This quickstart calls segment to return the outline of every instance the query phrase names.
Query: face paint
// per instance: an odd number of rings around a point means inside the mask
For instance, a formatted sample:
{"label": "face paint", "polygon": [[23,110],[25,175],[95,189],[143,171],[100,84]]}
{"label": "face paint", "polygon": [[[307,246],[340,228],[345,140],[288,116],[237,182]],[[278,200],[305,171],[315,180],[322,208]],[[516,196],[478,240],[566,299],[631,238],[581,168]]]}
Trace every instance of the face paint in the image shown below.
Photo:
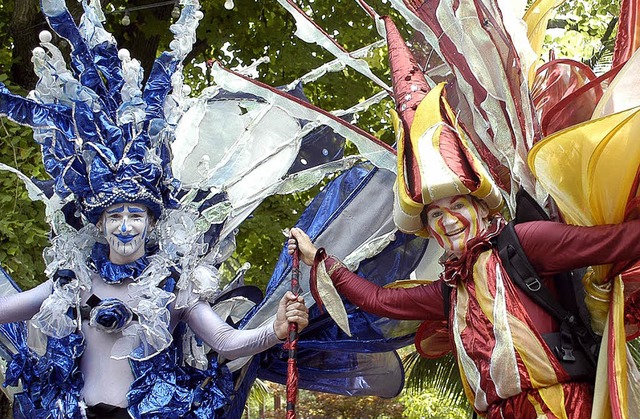
{"label": "face paint", "polygon": [[119,264],[126,264],[132,262],[145,255],[145,244],[150,222],[150,218],[146,206],[138,204],[123,203],[113,205],[106,209],[103,214],[101,220],[103,233],[109,245],[110,249],[109,259],[114,263]]}
{"label": "face paint", "polygon": [[479,202],[468,195],[460,195],[453,197],[443,198],[435,201],[428,206],[426,210],[428,229],[430,233],[443,248],[458,257],[462,255],[466,249],[466,243],[471,239],[475,237],[485,229],[488,223],[487,219],[488,213],[485,207],[480,205]]}

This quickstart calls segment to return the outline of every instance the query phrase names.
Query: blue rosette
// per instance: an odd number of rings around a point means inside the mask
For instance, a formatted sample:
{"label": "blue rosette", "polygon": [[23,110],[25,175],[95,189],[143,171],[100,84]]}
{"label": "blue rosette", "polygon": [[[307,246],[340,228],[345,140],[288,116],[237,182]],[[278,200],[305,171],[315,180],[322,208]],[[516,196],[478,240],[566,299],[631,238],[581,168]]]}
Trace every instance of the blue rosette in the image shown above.
{"label": "blue rosette", "polygon": [[134,313],[132,311],[125,303],[118,299],[113,298],[103,300],[91,310],[89,322],[91,326],[107,333],[112,333],[120,331],[132,321]]}

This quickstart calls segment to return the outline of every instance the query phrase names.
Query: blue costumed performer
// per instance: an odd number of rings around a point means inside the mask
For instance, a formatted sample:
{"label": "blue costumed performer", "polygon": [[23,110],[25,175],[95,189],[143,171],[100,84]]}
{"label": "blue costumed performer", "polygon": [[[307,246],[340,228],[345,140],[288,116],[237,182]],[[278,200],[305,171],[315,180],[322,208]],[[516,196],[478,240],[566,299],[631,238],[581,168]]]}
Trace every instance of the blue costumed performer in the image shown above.
{"label": "blue costumed performer", "polygon": [[[46,252],[48,281],[33,289],[0,299],[0,324],[32,319],[29,343],[23,342],[7,369],[7,385],[22,384],[22,391],[14,396],[14,418],[64,417],[205,418],[222,417],[233,396],[235,387],[225,361],[256,354],[286,339],[289,322],[297,323],[301,331],[309,321],[303,300],[289,293],[281,299],[274,319],[252,330],[239,330],[226,323],[209,304],[221,293],[217,268],[229,246],[207,240],[209,223],[203,227],[198,206],[180,204],[177,198],[185,194],[171,172],[171,143],[180,107],[182,61],[190,49],[198,22],[202,17],[197,1],[186,1],[180,18],[172,27],[175,37],[170,50],[157,59],[143,89],[141,65],[124,50],[118,51],[110,34],[103,29],[98,2],[82,2],[86,12],[80,25],[76,26],[63,1],[43,1],[42,8],[52,28],[72,44],[72,72],[66,68],[61,52],[51,43],[51,33],[43,32],[33,60],[40,82],[28,98],[16,96],[0,85],[0,113],[21,124],[33,127],[35,140],[41,145],[46,172],[53,178],[55,195],[50,199],[60,202],[52,218],[54,237]],[[61,215],[67,209],[67,220],[81,218],[75,229]]]}

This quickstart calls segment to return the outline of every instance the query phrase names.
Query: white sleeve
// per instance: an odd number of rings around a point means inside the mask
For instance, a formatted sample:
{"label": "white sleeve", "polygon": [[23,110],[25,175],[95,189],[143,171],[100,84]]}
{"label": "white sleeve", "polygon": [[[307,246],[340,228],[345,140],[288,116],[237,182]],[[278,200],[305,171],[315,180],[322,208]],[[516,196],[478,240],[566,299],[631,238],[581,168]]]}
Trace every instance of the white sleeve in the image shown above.
{"label": "white sleeve", "polygon": [[0,324],[9,323],[18,321],[29,320],[39,311],[43,301],[53,292],[53,284],[51,280],[47,281],[32,289],[12,295],[0,297]]}
{"label": "white sleeve", "polygon": [[206,302],[200,301],[184,313],[183,320],[190,326],[194,333],[207,343],[212,349],[222,356],[228,359],[233,359],[256,354],[265,350],[280,342],[275,333],[272,322],[255,329],[239,330],[232,327],[222,320]]}

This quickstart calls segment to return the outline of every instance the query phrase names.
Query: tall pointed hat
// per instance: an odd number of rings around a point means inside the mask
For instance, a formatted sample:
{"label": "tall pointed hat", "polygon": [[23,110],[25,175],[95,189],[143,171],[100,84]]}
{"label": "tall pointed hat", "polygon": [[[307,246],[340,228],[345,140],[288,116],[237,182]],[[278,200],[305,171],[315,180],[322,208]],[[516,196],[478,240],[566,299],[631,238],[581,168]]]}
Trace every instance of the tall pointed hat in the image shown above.
{"label": "tall pointed hat", "polygon": [[425,237],[429,235],[421,215],[424,207],[436,200],[457,195],[469,194],[485,202],[493,214],[503,207],[503,200],[499,190],[480,161],[471,150],[468,137],[458,122],[446,99],[445,84],[440,84],[431,89],[424,74],[406,45],[399,32],[389,17],[384,17],[395,101],[397,113],[393,111],[394,127],[396,132],[398,163],[397,180],[395,186],[394,221],[400,230]]}

